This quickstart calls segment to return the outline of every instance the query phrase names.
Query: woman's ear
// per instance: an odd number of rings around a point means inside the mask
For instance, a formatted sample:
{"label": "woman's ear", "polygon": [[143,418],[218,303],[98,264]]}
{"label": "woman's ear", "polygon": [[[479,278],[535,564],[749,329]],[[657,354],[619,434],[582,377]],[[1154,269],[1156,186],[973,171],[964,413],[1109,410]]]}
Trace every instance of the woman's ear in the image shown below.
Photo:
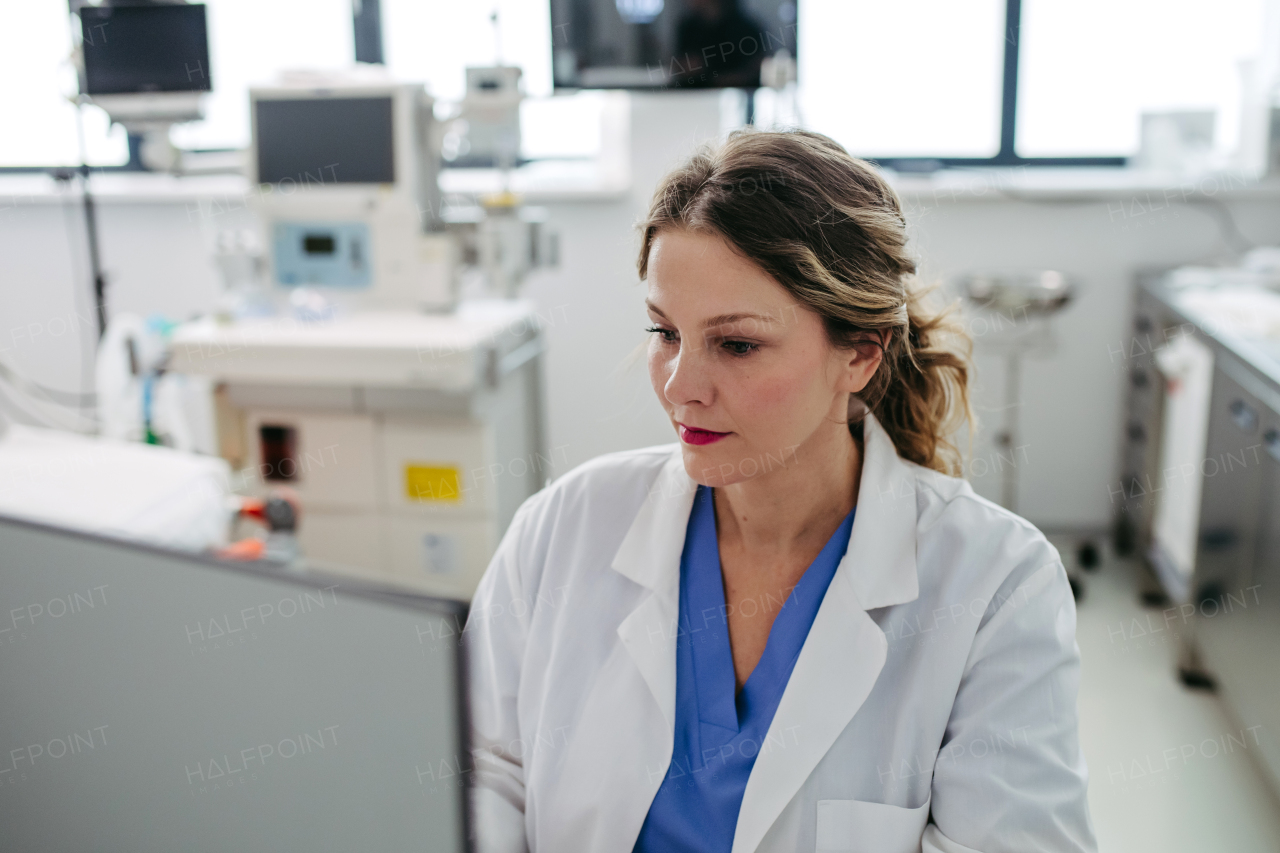
{"label": "woman's ear", "polygon": [[877,366],[886,354],[892,339],[892,329],[869,330],[866,344],[858,348],[859,359],[873,365]]}
{"label": "woman's ear", "polygon": [[881,364],[892,337],[892,329],[869,330],[863,343],[854,346],[854,357],[848,361],[849,377],[851,383],[850,392],[860,393],[870,381]]}
{"label": "woman's ear", "polygon": [[892,338],[892,329],[879,329],[872,332],[879,344],[867,347],[867,361],[870,368],[867,377],[867,382],[879,367],[886,354]]}

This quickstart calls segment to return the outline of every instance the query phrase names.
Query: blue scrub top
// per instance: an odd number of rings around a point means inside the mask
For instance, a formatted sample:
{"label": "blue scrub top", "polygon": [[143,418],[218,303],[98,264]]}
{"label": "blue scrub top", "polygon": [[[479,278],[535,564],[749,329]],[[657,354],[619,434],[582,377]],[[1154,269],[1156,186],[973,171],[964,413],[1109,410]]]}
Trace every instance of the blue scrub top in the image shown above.
{"label": "blue scrub top", "polygon": [[635,853],[730,852],[746,784],[786,685],[823,598],[848,545],[854,514],[852,509],[787,598],[745,603],[764,613],[776,610],[765,651],[738,694],[729,639],[712,490],[699,484],[689,520],[681,563],[674,746],[671,764],[652,803],[634,849]]}

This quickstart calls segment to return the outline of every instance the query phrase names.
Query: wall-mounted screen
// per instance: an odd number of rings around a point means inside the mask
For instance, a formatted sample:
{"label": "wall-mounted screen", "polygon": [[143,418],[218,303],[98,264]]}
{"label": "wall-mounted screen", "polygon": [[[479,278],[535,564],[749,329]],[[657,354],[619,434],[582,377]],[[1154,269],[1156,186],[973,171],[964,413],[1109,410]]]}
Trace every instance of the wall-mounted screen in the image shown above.
{"label": "wall-mounted screen", "polygon": [[84,7],[80,11],[86,94],[93,95],[158,92],[207,91],[212,89],[205,5],[199,4]]}
{"label": "wall-mounted screen", "polygon": [[554,80],[556,88],[672,88],[759,87],[763,60],[784,51],[793,59],[797,56],[796,4],[793,0],[550,0]]}

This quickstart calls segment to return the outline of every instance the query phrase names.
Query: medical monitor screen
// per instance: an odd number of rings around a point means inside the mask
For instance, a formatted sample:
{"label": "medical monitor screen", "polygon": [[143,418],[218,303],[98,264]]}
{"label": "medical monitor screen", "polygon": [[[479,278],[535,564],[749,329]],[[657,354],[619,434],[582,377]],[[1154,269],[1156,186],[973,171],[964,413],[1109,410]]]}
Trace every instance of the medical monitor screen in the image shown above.
{"label": "medical monitor screen", "polygon": [[292,181],[305,186],[334,183],[391,183],[395,182],[393,105],[391,96],[376,97],[330,97],[287,99],[260,99],[255,102],[255,139],[259,183],[276,183]]}
{"label": "medical monitor screen", "polygon": [[212,89],[205,5],[124,6],[85,6],[80,11],[84,58],[86,95],[162,92],[207,91]]}
{"label": "medical monitor screen", "polygon": [[700,88],[733,87],[754,88],[761,85],[761,66],[765,59],[784,51],[793,61],[797,52],[796,3],[791,0],[551,0],[552,42],[555,86],[559,88]]}
{"label": "medical monitor screen", "polygon": [[460,641],[467,613],[464,605],[336,575],[301,574],[281,566],[236,564],[0,517],[0,851],[254,852],[259,851],[422,851],[460,853],[467,849],[470,752],[466,744],[465,667]]}

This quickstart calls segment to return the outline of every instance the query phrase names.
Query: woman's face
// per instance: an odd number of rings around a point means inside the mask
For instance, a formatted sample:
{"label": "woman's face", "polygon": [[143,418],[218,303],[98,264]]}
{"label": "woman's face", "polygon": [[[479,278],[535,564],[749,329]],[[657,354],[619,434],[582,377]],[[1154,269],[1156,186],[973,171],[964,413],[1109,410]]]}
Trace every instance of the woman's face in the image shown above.
{"label": "woman's face", "polygon": [[661,230],[652,242],[649,259],[647,304],[654,329],[648,347],[648,366],[652,385],[680,438],[686,471],[693,480],[708,486],[725,486],[795,465],[809,449],[820,452],[847,436],[848,395],[863,390],[880,362],[879,352],[869,357],[830,346],[819,314],[798,302],[758,265],[734,251],[722,237],[680,229]]}

